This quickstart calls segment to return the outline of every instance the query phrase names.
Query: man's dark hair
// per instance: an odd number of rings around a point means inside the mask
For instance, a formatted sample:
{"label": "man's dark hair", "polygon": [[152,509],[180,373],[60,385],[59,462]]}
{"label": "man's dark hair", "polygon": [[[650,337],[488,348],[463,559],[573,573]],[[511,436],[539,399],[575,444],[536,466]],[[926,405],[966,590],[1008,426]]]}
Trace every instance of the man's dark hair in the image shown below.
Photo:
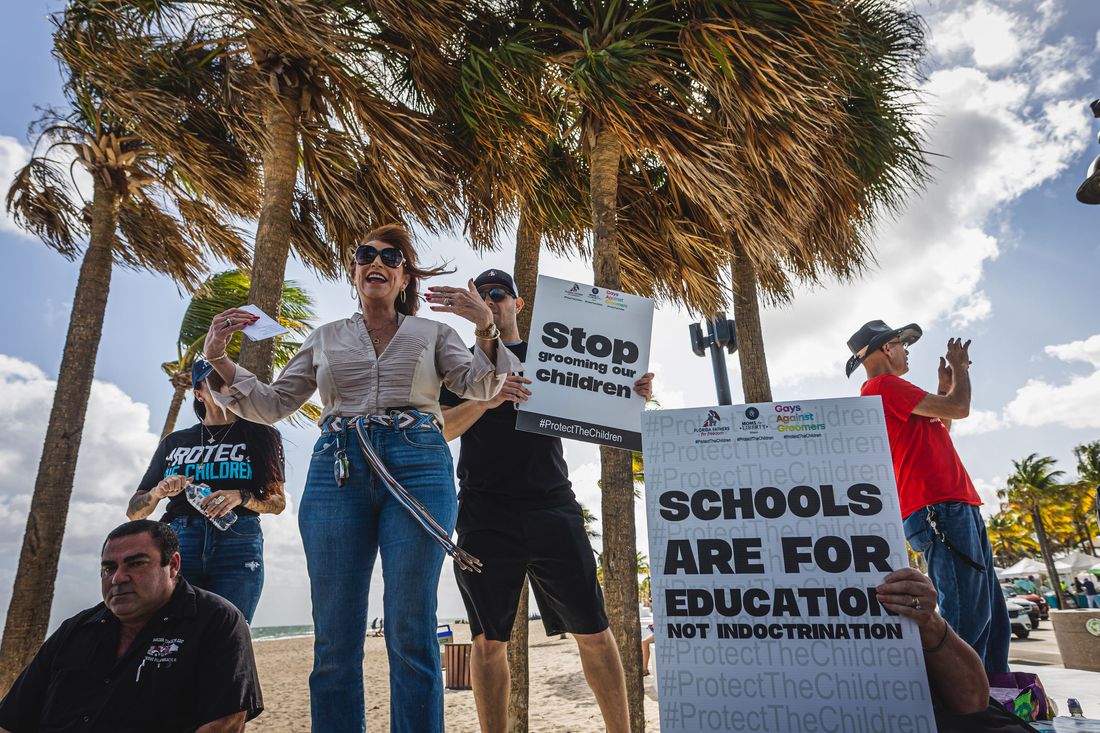
{"label": "man's dark hair", "polygon": [[111,540],[127,536],[148,533],[154,540],[160,551],[162,566],[167,566],[173,555],[179,551],[179,543],[175,531],[167,523],[145,519],[126,522],[113,529],[106,537],[103,547]]}

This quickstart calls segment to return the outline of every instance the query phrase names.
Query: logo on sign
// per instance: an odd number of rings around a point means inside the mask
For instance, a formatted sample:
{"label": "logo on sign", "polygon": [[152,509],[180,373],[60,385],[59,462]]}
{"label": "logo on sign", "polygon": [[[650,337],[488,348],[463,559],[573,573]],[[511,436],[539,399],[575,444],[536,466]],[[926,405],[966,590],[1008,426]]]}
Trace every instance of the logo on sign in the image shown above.
{"label": "logo on sign", "polygon": [[697,443],[723,443],[730,442],[728,435],[731,429],[728,425],[723,425],[720,414],[716,410],[710,409],[698,428],[692,431],[698,436]]}
{"label": "logo on sign", "polygon": [[762,418],[759,408],[752,406],[748,406],[743,413],[743,419],[738,423],[737,428],[739,433],[747,433],[749,437],[740,437],[739,441],[752,440],[771,440],[772,436],[765,434],[769,432],[769,425],[767,420]]}
{"label": "logo on sign", "polygon": [[[803,409],[802,405],[788,405],[780,404],[775,406],[777,430],[782,433],[788,434],[793,433],[799,436],[807,434],[818,434],[826,429],[827,425],[824,419],[817,416],[812,412]],[[784,435],[784,437],[796,437],[791,435]]]}
{"label": "logo on sign", "polygon": [[581,291],[581,286],[574,282],[571,287],[566,290],[564,295],[565,299],[577,301],[583,300],[583,295]]}
{"label": "logo on sign", "polygon": [[617,310],[625,310],[627,306],[625,299],[620,293],[609,290],[605,292],[604,305]]}

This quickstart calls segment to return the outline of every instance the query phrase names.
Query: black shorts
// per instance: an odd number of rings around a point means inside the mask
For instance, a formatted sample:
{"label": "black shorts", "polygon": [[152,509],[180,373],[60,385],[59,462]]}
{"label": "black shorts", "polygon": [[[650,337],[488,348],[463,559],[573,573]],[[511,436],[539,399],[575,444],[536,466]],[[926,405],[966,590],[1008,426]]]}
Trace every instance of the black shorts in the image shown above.
{"label": "black shorts", "polygon": [[[506,642],[510,637],[525,574],[528,576],[547,635],[599,633],[608,628],[603,596],[597,578],[595,557],[585,530],[580,508],[576,502],[545,509],[508,510],[476,500],[464,499],[460,505],[458,523],[458,546],[483,562],[482,573],[465,572],[455,567],[456,578],[468,614],[473,636],[484,633],[487,639]],[[476,512],[477,521],[469,521]]]}

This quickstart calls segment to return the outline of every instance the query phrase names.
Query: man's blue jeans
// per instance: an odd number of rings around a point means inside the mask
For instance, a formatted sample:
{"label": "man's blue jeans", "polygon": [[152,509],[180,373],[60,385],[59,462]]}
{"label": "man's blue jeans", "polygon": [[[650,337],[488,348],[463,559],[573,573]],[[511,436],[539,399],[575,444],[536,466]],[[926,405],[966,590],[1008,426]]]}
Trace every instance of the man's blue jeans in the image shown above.
{"label": "man's blue jeans", "polygon": [[169,523],[179,538],[181,561],[181,574],[192,585],[223,597],[239,609],[250,625],[264,585],[263,537],[258,516],[241,516],[225,531],[218,530],[205,518],[196,515],[177,517]]}
{"label": "man's blue jeans", "polygon": [[[315,632],[315,660],[310,678],[312,729],[315,733],[360,733],[365,730],[363,666],[369,584],[376,556],[381,555],[384,583],[383,611],[390,676],[390,730],[394,733],[443,733],[443,687],[436,631],[437,589],[445,552],[390,495],[384,484],[368,469],[354,429],[346,434],[323,433],[316,443],[298,516],[310,576]],[[436,429],[407,431],[371,424],[366,431],[381,460],[407,491],[417,498],[446,530],[453,531],[457,510],[451,454],[442,436]],[[335,482],[334,463],[338,442],[350,461],[350,476],[341,488]]]}
{"label": "man's blue jeans", "polygon": [[[918,510],[905,519],[904,528],[909,545],[924,556],[931,579],[938,591],[940,613],[957,634],[973,648],[982,659],[988,673],[1008,671],[1008,654],[1011,631],[1005,599],[995,573],[992,551],[978,506],[953,502],[932,505]],[[929,508],[934,512],[939,528],[956,550],[984,567],[984,571],[977,570],[951,550],[932,531],[929,525]]]}

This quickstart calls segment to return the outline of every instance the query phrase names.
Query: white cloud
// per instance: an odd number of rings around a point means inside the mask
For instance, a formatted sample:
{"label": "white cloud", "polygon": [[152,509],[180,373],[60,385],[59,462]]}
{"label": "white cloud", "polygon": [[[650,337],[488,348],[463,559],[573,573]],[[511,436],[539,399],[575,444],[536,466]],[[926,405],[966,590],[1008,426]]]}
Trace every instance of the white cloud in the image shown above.
{"label": "white cloud", "polygon": [[981,512],[986,518],[995,514],[1000,510],[1001,501],[997,496],[997,491],[1004,487],[1004,480],[1000,477],[995,477],[989,481],[978,478],[972,478],[972,482],[982,502]]}
{"label": "white cloud", "polygon": [[[29,161],[29,150],[16,138],[0,134],[0,188],[5,192],[13,180],[17,171]],[[15,224],[6,211],[0,212],[0,231],[23,233]]]}
{"label": "white cloud", "polygon": [[957,423],[960,435],[974,435],[1013,425],[1034,427],[1048,425],[1057,425],[1079,429],[1100,427],[1100,414],[1090,406],[1100,404],[1100,333],[1086,339],[1064,344],[1046,346],[1045,354],[1067,363],[1085,363],[1093,368],[1092,373],[1071,376],[1067,383],[1058,384],[1039,378],[1029,380],[1005,407],[999,417],[995,412],[981,411],[973,412],[967,420]]}
{"label": "white cloud", "polygon": [[[966,5],[954,4],[945,12],[926,11],[933,41],[950,50],[967,40],[970,26],[989,15],[989,37],[1025,29],[1015,51],[1022,64],[1005,71],[983,50],[976,62],[971,45],[967,54],[942,54],[923,87],[925,112],[930,124],[928,149],[936,153],[934,179],[925,191],[913,196],[902,216],[881,226],[873,238],[877,265],[854,283],[827,283],[824,288],[799,293],[791,307],[764,312],[764,329],[772,381],[782,392],[809,378],[838,376],[846,354],[843,345],[860,324],[875,317],[897,325],[916,321],[927,329],[941,323],[960,329],[991,317],[996,307],[982,287],[985,266],[998,257],[1012,234],[1000,217],[1001,211],[1022,195],[1056,178],[1088,146],[1086,111],[1078,99],[1047,99],[1055,88],[1048,81],[1061,69],[1076,75],[1074,60],[1063,45],[1044,42],[1041,34],[1056,14],[1055,5],[1045,3],[1036,19],[1021,15],[1028,4],[1001,3],[1001,10],[985,1]],[[1036,87],[1042,79],[1048,82],[1044,91]],[[967,65],[941,65],[944,60]]]}
{"label": "white cloud", "polygon": [[1087,339],[1060,345],[1052,345],[1045,348],[1047,354],[1064,361],[1070,362],[1081,361],[1100,368],[1100,333]]}
{"label": "white cloud", "polygon": [[[148,431],[150,413],[146,405],[133,401],[117,386],[97,381],[92,387],[59,569],[53,618],[57,620],[98,602],[98,553],[104,536],[112,528],[125,521],[124,505],[140,478],[157,443],[157,437]],[[16,564],[56,383],[33,364],[0,354],[0,431],[5,437],[0,457],[0,557],[0,609],[7,606]]]}
{"label": "white cloud", "polygon": [[951,429],[954,436],[968,436],[988,433],[1002,428],[1006,425],[1000,414],[995,411],[971,409],[969,416],[964,419],[953,421]]}
{"label": "white cloud", "polygon": [[1002,68],[1017,62],[1038,43],[1037,30],[1030,26],[1024,17],[989,2],[979,0],[950,11],[931,15],[928,20],[933,29],[930,45],[931,50],[943,61],[970,62],[980,68]]}

